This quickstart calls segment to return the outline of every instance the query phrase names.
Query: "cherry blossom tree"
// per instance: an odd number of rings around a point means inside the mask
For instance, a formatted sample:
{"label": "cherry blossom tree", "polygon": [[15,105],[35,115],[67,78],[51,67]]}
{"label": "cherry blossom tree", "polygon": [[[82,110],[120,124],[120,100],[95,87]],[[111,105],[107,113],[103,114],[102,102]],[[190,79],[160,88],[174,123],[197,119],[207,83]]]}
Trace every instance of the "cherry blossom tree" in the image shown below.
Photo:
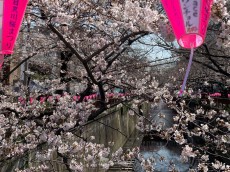
{"label": "cherry blossom tree", "polygon": [[[45,69],[50,72],[52,77],[43,78],[39,83],[44,89],[42,93],[37,90],[31,91],[28,86],[21,86],[20,92],[14,92],[10,87],[2,85],[0,125],[1,136],[0,151],[1,156],[0,161],[2,166],[10,161],[21,159],[22,165],[17,167],[17,171],[53,171],[52,162],[57,161],[63,165],[63,169],[70,171],[84,171],[86,167],[100,167],[107,169],[122,157],[121,148],[112,154],[110,148],[93,142],[94,137],[85,138],[80,134],[84,128],[85,123],[94,119],[107,110],[126,103],[132,102],[129,112],[130,115],[139,115],[138,106],[145,101],[154,104],[158,102],[161,97],[174,109],[179,113],[174,119],[175,123],[172,127],[165,130],[156,130],[156,134],[167,140],[173,140],[183,147],[181,158],[186,161],[190,158],[200,160],[196,167],[201,171],[216,170],[229,170],[227,163],[229,159],[229,115],[227,110],[218,109],[212,99],[203,100],[197,99],[198,104],[195,109],[190,109],[183,98],[176,102],[166,87],[160,87],[155,78],[155,73],[151,73],[151,62],[137,54],[133,52],[131,45],[145,36],[152,34],[156,35],[159,40],[157,45],[181,57],[187,57],[188,53],[169,42],[173,40],[173,35],[169,27],[161,32],[168,22],[163,12],[159,1],[155,0],[124,1],[62,0],[31,0],[29,3],[20,38],[18,48],[15,53],[15,57],[21,57],[21,62],[10,72],[5,76],[4,80],[17,68],[26,61],[30,61],[32,69],[44,74]],[[205,67],[229,77],[229,73],[220,65],[220,61],[229,57],[229,15],[225,9],[226,1],[218,1],[214,3],[212,21],[210,27],[208,43],[196,51],[197,58],[195,61]],[[126,96],[119,98],[114,102],[109,101],[108,94],[112,92],[116,87],[126,91]],[[143,133],[146,129],[145,123],[155,131],[156,126],[146,117],[141,116],[137,126]],[[70,82],[80,84],[84,89],[76,92],[79,99],[74,99],[68,90]],[[152,161],[143,159],[143,164],[147,171],[153,170]],[[133,158],[135,156],[140,159],[139,150],[135,149],[128,153],[127,157]],[[50,52],[54,52],[60,57],[51,58],[50,62],[43,57]],[[86,101],[86,97],[97,92],[97,99]],[[34,75],[33,71],[25,71],[33,80]],[[199,137],[203,143],[195,143],[195,137]],[[57,90],[62,90],[61,96],[57,94]],[[45,95],[42,100],[38,98],[41,94]],[[210,66],[206,61],[213,62]],[[58,69],[52,73],[53,68]],[[193,98],[189,93],[188,97]],[[202,59],[198,59],[201,55]]]}
{"label": "cherry blossom tree", "polygon": [[[137,104],[145,100],[152,100],[157,91],[157,81],[144,70],[137,69],[135,73],[144,72],[136,75],[130,71],[128,65],[136,65],[137,59],[130,57],[129,48],[132,43],[144,36],[157,31],[158,13],[150,2],[134,2],[130,1],[122,2],[112,2],[106,1],[102,2],[90,1],[42,1],[37,0],[29,2],[28,8],[22,31],[22,35],[19,39],[23,44],[14,55],[21,55],[21,62],[8,75],[27,60],[31,60],[32,67],[44,73],[42,69],[47,70],[55,67],[60,68],[60,75],[51,80],[47,79],[39,83],[47,90],[43,94],[47,100],[45,102],[37,97],[42,94],[39,91],[32,92],[28,87],[21,86],[20,92],[12,92],[9,87],[1,86],[5,93],[2,95],[1,112],[1,127],[2,131],[1,146],[1,163],[5,164],[8,160],[12,160],[27,157],[31,154],[32,160],[23,166],[18,166],[18,171],[22,170],[49,171],[53,166],[48,164],[54,154],[60,159],[66,170],[71,171],[83,171],[84,166],[95,167],[100,166],[106,169],[111,165],[115,159],[121,155],[119,151],[110,156],[110,149],[98,144],[94,143],[78,134],[82,130],[83,126],[86,122],[94,119],[101,113],[122,103],[131,101],[136,99]],[[76,94],[80,96],[75,102],[68,92],[61,92],[61,97],[55,94],[55,90],[65,90],[69,81],[75,81],[86,89]],[[130,96],[126,96],[111,104],[107,96],[115,88],[119,88],[126,91]],[[42,64],[46,61],[42,57],[45,53],[53,51],[62,57],[56,63]],[[98,93],[98,100],[85,101],[86,97],[93,93]],[[27,71],[25,73],[33,78],[33,72]],[[35,59],[39,57],[44,61],[40,63]],[[72,71],[68,69],[71,64],[74,69]],[[134,63],[130,63],[133,58]]]}

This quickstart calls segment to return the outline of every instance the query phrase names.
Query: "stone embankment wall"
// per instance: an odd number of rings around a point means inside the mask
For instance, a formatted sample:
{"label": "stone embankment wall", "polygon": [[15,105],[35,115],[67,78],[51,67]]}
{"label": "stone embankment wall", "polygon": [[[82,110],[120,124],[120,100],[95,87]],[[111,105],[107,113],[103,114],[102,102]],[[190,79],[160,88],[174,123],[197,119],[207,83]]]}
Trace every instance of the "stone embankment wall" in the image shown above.
{"label": "stone embankment wall", "polygon": [[[112,147],[112,151],[115,151],[124,145],[127,140],[134,130],[138,117],[137,115],[132,116],[128,114],[128,106],[124,106],[119,108],[118,107],[110,110],[105,113],[102,114],[97,118],[93,121],[90,122],[84,127],[82,136],[86,138],[88,138],[91,136],[95,136],[95,138],[94,142],[101,144],[103,144],[107,147],[109,142],[114,142],[114,144]],[[145,105],[142,105],[143,114],[147,113],[148,112],[148,108],[147,104],[143,104]]]}
{"label": "stone embankment wall", "polygon": [[[136,122],[137,124],[138,117],[137,115],[133,115],[133,116],[128,114],[129,106],[130,105],[123,105],[125,106],[113,108],[98,116],[95,120],[91,121],[88,122],[84,127],[81,134],[83,138],[90,138],[91,136],[95,136],[95,140],[92,141],[99,144],[104,144],[106,148],[107,147],[109,142],[114,142],[113,146],[110,146],[112,152],[114,152],[124,145],[131,135],[135,130]],[[27,160],[31,158],[30,156],[35,156],[33,152],[29,157],[26,157],[22,159],[9,162],[8,163],[7,165],[1,168],[0,172],[13,172],[15,168],[17,168],[19,164],[23,163]],[[140,106],[143,115],[145,116],[150,113],[150,108],[149,104],[145,103],[141,106]],[[60,164],[54,163],[52,163],[53,167],[55,167],[55,172],[64,172],[66,171],[64,166]],[[85,170],[85,172],[100,172],[104,170],[96,169],[88,169],[90,170]],[[55,155],[53,155],[53,160],[57,159]]]}
{"label": "stone embankment wall", "polygon": [[[128,114],[129,107],[127,106],[123,106],[121,107],[117,107],[108,111],[107,112],[102,114],[97,118],[95,120],[88,123],[83,130],[84,131],[82,135],[83,137],[88,138],[91,136],[95,136],[95,138],[94,143],[104,144],[106,148],[107,147],[109,142],[114,142],[114,145],[110,148],[113,153],[121,147],[122,148],[125,144],[133,132],[137,131],[136,130],[135,128],[138,120],[138,116],[136,115],[133,116]],[[141,109],[142,113],[142,115],[147,116],[150,112],[150,105],[146,103],[143,104],[143,105],[139,107]],[[104,172],[104,170],[98,169],[88,169],[90,170],[86,170],[86,172]]]}

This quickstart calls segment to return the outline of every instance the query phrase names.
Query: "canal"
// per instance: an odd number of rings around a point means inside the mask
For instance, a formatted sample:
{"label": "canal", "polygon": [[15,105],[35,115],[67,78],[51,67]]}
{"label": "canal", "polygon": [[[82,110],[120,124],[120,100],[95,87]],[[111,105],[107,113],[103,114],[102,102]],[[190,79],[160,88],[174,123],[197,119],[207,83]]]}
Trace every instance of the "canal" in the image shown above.
{"label": "canal", "polygon": [[[154,163],[152,164],[154,171],[159,172],[185,172],[189,171],[190,163],[182,163],[180,156],[181,152],[181,148],[178,144],[173,141],[168,141],[163,140],[159,137],[154,136],[154,132],[142,133],[136,129],[133,133],[129,138],[123,147],[123,150],[131,149],[135,147],[140,147],[141,159],[154,159]],[[175,111],[172,110],[161,100],[159,104],[156,108],[152,108],[150,112],[150,119],[158,126],[157,128],[163,130],[167,128],[172,127],[173,123],[173,116],[175,115]],[[146,172],[141,164],[141,160],[135,159],[124,165],[115,165],[108,170],[108,172],[119,172],[123,171]]]}
{"label": "canal", "polygon": [[[142,154],[144,159],[150,158],[150,159],[154,160],[153,166],[154,170],[154,171],[161,172],[176,171],[181,172],[185,172],[189,171],[189,163],[183,163],[181,160],[180,156],[181,152],[181,148],[178,144],[173,141],[165,142],[167,141],[159,139],[158,137],[144,136],[140,147],[141,154]],[[173,117],[175,114],[175,112],[169,108],[168,108],[166,104],[161,100],[158,107],[156,108],[151,109],[151,113],[150,116],[151,120],[163,130],[169,127],[172,127],[173,123]],[[139,171],[137,172],[140,172],[140,168],[138,169]],[[143,168],[142,171],[144,171]]]}

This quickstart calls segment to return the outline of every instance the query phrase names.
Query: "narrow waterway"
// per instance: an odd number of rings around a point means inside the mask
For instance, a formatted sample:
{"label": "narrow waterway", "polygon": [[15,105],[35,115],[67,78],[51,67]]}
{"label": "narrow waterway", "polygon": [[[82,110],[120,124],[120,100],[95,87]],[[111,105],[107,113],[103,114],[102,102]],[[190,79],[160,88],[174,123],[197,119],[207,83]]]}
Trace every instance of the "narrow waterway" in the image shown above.
{"label": "narrow waterway", "polygon": [[[140,148],[141,152],[141,153],[145,159],[150,158],[155,160],[155,162],[153,166],[155,170],[153,171],[162,172],[174,171],[183,172],[187,172],[189,168],[189,163],[183,163],[180,158],[181,150],[180,146],[174,142],[167,142],[155,137],[144,137]],[[175,112],[167,107],[167,105],[162,101],[161,101],[158,107],[151,110],[151,119],[155,121],[156,124],[160,124],[163,130],[164,129],[173,125],[173,115],[175,115]]]}

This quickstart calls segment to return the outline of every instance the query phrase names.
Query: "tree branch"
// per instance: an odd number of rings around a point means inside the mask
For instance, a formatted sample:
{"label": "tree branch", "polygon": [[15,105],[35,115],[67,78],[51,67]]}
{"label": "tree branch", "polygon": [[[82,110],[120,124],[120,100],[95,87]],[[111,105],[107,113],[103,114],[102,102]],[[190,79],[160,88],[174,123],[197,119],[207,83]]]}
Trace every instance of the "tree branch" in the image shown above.
{"label": "tree branch", "polygon": [[5,75],[1,81],[2,83],[4,81],[17,69],[25,62],[28,61],[28,60],[36,55],[37,55],[37,53],[33,53],[32,55],[27,57],[27,58],[23,60],[17,65],[8,73]]}
{"label": "tree branch", "polygon": [[210,55],[209,49],[208,48],[206,44],[203,44],[204,47],[207,53],[207,56],[209,60],[213,63],[216,68],[217,66],[218,71],[226,76],[230,77],[230,74],[222,69],[217,63],[215,60],[214,61]]}

